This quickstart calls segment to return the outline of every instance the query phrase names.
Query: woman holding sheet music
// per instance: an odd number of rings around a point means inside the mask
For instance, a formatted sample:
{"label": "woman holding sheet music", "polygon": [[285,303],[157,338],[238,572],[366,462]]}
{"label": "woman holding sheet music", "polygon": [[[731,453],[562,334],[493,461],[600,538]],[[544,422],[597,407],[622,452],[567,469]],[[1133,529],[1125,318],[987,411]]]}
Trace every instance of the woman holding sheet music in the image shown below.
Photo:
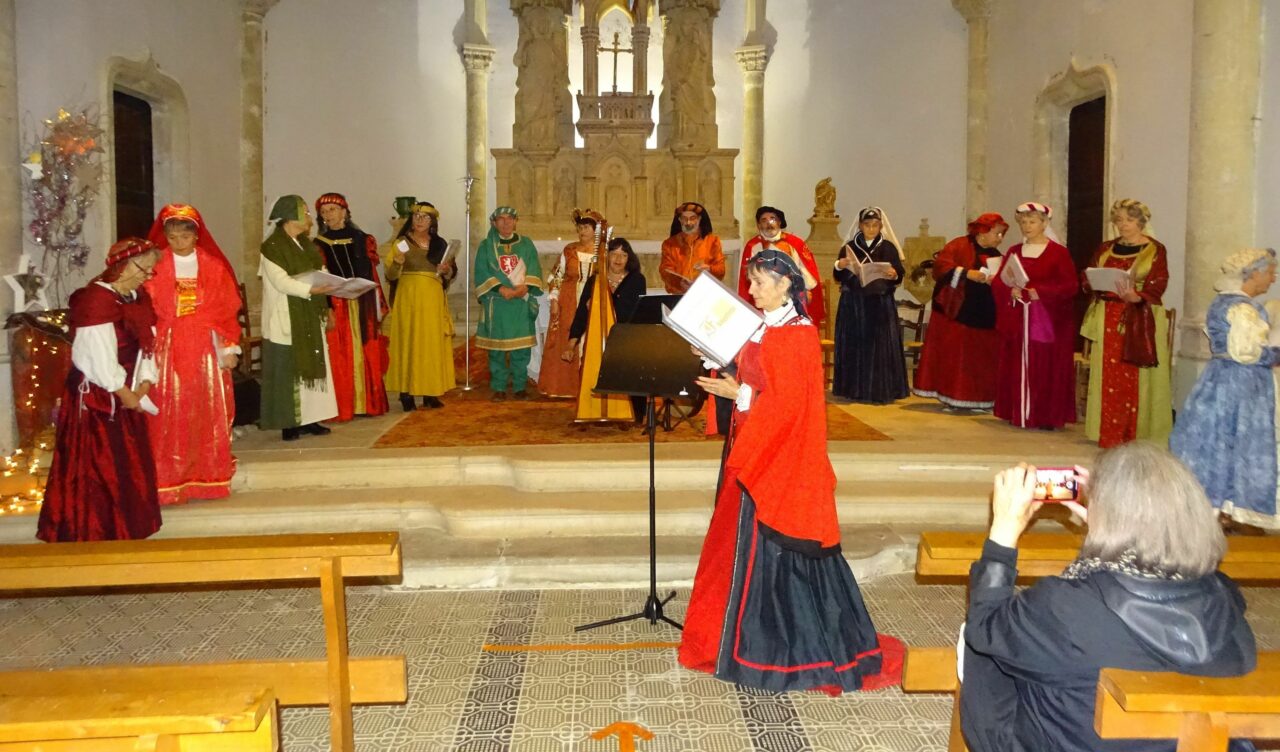
{"label": "woman holding sheet music", "polygon": [[997,365],[998,338],[995,329],[995,305],[990,286],[992,277],[1001,260],[998,249],[1009,226],[999,213],[985,213],[968,224],[966,235],[949,241],[936,256],[931,270],[935,281],[930,320],[913,384],[914,394],[936,399],[950,410],[959,409],[986,412],[992,408],[995,398],[994,376]]}
{"label": "woman holding sheet music", "polygon": [[832,391],[835,395],[859,402],[887,404],[909,395],[901,332],[894,295],[904,275],[901,252],[886,214],[878,207],[868,207],[860,210],[856,234],[841,248],[833,276],[842,286],[835,328],[835,358]]}
{"label": "woman holding sheet music", "polygon": [[994,414],[1018,427],[1053,429],[1076,421],[1074,373],[1074,319],[1073,300],[1078,290],[1076,270],[1067,248],[1054,240],[1049,223],[1053,210],[1046,205],[1031,202],[1020,205],[1015,216],[1024,240],[1009,250],[992,285],[997,311],[997,331],[1000,341]]}
{"label": "woman holding sheet music", "polygon": [[800,267],[786,252],[764,249],[748,260],[749,292],[765,320],[736,356],[737,376],[701,377],[698,384],[711,394],[733,400],[735,406],[722,467],[718,496],[696,573],[679,652],[681,664],[728,681],[769,691],[818,690],[833,694],[896,684],[901,671],[902,643],[877,634],[854,577],[842,555],[834,495],[836,479],[827,453],[826,410],[818,330],[804,314],[805,279]]}
{"label": "woman holding sheet music", "polygon": [[443,404],[439,397],[456,386],[452,341],[453,333],[452,317],[448,309],[445,292],[455,273],[454,261],[445,258],[448,244],[438,233],[439,213],[431,203],[419,202],[414,205],[411,216],[396,236],[382,247],[381,254],[389,280],[398,281],[397,293],[385,326],[390,336],[389,351],[390,362],[385,381],[387,391],[398,392],[402,408],[407,412],[415,410],[414,397],[421,396],[423,408],[441,408]]}
{"label": "woman holding sheet music", "polygon": [[[1101,244],[1081,279],[1084,291],[1094,294],[1081,328],[1081,335],[1091,341],[1088,399],[1085,414],[1085,435],[1105,449],[1136,439],[1147,439],[1163,445],[1172,429],[1168,324],[1161,301],[1169,280],[1166,248],[1147,230],[1152,212],[1144,203],[1133,199],[1121,199],[1113,204],[1110,217],[1119,237]],[[1102,277],[1093,270],[1123,270],[1106,289],[1090,287],[1089,276]]]}

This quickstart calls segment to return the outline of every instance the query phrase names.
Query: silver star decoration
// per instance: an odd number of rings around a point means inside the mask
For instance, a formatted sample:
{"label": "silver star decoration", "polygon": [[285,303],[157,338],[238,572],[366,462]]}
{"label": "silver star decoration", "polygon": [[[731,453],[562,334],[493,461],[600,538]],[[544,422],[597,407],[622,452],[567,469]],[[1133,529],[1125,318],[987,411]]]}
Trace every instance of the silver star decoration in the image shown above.
{"label": "silver star decoration", "polygon": [[48,310],[49,306],[45,292],[45,277],[35,267],[28,253],[23,253],[20,257],[18,265],[18,271],[4,276],[5,281],[14,292],[14,312],[24,312],[32,309],[39,310]]}

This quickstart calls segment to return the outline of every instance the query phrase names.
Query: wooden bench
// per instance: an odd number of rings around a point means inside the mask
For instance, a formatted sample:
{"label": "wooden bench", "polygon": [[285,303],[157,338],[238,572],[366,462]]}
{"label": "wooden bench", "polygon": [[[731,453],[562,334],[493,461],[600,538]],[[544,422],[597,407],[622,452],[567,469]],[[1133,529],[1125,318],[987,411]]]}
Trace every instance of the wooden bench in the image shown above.
{"label": "wooden bench", "polygon": [[[932,531],[921,533],[915,574],[921,579],[967,579],[970,567],[980,557],[987,532]],[[1228,550],[1219,569],[1233,579],[1261,584],[1280,584],[1280,537],[1228,537]],[[1084,536],[1067,533],[1045,533],[1027,532],[1020,538],[1018,546],[1018,571],[1020,580],[1060,574],[1065,567],[1077,557]]]}
{"label": "wooden bench", "polygon": [[0,752],[187,752],[276,752],[279,744],[275,696],[269,689],[248,691],[202,690],[169,691],[161,695],[133,692],[95,692],[79,694],[0,696]]}
{"label": "wooden bench", "polygon": [[1177,752],[1226,752],[1229,738],[1280,739],[1280,652],[1259,653],[1257,669],[1246,676],[1230,678],[1210,678],[1171,673],[1149,673],[1106,668],[1100,673],[1094,728],[1100,737],[1108,739],[1132,739],[1177,738]]}
{"label": "wooden bench", "polygon": [[281,706],[329,705],[332,749],[347,752],[354,748],[351,705],[402,703],[408,698],[405,656],[354,658],[349,657],[344,580],[348,578],[396,578],[403,571],[398,533],[362,533],[224,537],[0,546],[0,593],[43,594],[85,589],[167,587],[238,583],[320,583],[327,658],[318,660],[252,660],[201,664],[135,665],[11,671],[0,674],[0,687],[20,687],[25,695],[83,694],[86,687],[128,687],[131,692],[162,697],[173,691],[198,685],[212,690],[241,692],[270,687]]}
{"label": "wooden bench", "polygon": [[[1094,729],[1104,739],[1178,739],[1178,752],[1225,752],[1229,738],[1280,739],[1280,652],[1259,653],[1257,670],[1243,677],[1217,678],[1111,669],[1105,669],[1100,673]],[[948,747],[949,752],[967,751],[961,732],[959,706],[961,686],[956,676],[956,649],[952,647],[908,648],[903,675],[903,691],[911,693],[950,693],[954,697]]]}

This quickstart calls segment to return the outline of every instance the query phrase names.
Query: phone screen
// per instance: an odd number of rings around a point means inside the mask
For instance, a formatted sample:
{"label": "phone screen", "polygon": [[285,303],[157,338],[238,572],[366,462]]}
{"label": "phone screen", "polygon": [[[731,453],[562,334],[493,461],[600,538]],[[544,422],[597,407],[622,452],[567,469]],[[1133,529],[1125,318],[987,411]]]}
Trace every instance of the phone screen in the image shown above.
{"label": "phone screen", "polygon": [[1047,502],[1057,502],[1077,500],[1079,492],[1079,481],[1078,476],[1074,468],[1039,468],[1036,472],[1036,481],[1033,496],[1035,500]]}

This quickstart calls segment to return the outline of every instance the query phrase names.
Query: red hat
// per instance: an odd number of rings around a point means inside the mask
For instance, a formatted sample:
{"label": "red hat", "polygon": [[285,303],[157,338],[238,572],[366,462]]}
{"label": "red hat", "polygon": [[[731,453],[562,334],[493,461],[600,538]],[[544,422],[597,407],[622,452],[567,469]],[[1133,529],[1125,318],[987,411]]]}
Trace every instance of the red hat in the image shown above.
{"label": "red hat", "polygon": [[1003,226],[1007,230],[1009,226],[1000,213],[988,212],[979,216],[968,224],[967,228],[968,234],[974,235],[991,231],[995,226]]}
{"label": "red hat", "polygon": [[315,207],[318,214],[321,207],[325,205],[336,205],[349,211],[349,206],[347,201],[342,194],[334,192],[322,194],[316,201]]}
{"label": "red hat", "polygon": [[110,268],[127,261],[135,257],[156,249],[156,244],[144,239],[135,237],[129,237],[120,240],[110,247],[106,261],[106,266]]}

